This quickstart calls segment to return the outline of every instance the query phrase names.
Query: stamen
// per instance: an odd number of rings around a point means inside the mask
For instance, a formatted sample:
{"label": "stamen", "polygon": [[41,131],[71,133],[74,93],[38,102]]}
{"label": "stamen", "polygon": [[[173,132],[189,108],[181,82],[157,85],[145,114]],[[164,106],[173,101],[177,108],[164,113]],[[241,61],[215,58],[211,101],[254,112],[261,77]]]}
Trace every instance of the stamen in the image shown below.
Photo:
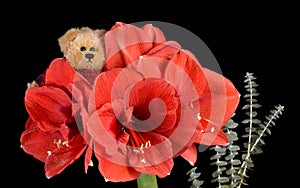
{"label": "stamen", "polygon": [[137,154],[144,154],[145,153],[143,149],[145,148],[149,148],[151,145],[150,141],[148,141],[145,143],[145,147],[144,144],[140,144],[142,145],[138,148],[137,149],[135,148],[132,150]]}
{"label": "stamen", "polygon": [[61,139],[59,139],[57,143],[56,139],[54,139],[54,144],[56,144],[59,149],[62,143]]}
{"label": "stamen", "polygon": [[64,141],[63,143],[62,141],[62,145],[66,145],[64,146],[69,147],[68,141]]}
{"label": "stamen", "polygon": [[144,157],[141,161],[142,163],[146,164],[146,161]]}
{"label": "stamen", "polygon": [[69,147],[69,145],[68,141],[63,141],[63,143],[61,139],[58,140],[58,142],[55,138],[54,140],[54,144],[56,144],[58,148],[60,148],[62,144],[63,145],[67,147]]}
{"label": "stamen", "polygon": [[201,118],[200,113],[197,114],[197,118],[200,122]]}
{"label": "stamen", "polygon": [[142,136],[140,132],[131,130],[132,129],[127,129],[125,128],[129,134],[130,136],[130,137],[129,141],[132,147],[134,147],[133,150],[134,153],[139,154],[144,154],[145,152],[144,153],[144,148],[147,148],[151,146],[151,145],[150,141],[146,141],[146,143]]}
{"label": "stamen", "polygon": [[147,148],[151,146],[150,140],[145,143],[145,148]]}
{"label": "stamen", "polygon": [[143,153],[144,153],[143,148],[144,144],[141,145],[139,150]]}
{"label": "stamen", "polygon": [[145,141],[142,136],[140,132],[137,132],[129,129],[128,132],[130,135],[130,139],[132,146],[138,147],[142,144],[146,142]]}

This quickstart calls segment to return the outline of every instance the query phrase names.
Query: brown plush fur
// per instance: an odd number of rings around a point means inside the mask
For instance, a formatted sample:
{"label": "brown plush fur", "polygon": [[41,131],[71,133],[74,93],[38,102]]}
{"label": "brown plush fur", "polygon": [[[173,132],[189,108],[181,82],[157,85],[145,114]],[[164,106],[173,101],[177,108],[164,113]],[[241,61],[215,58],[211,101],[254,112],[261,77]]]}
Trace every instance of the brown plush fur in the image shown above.
{"label": "brown plush fur", "polygon": [[[104,45],[103,37],[107,30],[101,29],[96,29],[94,30],[88,27],[83,27],[81,28],[72,28],[68,30],[65,34],[58,39],[59,44],[61,51],[73,67],[80,72],[84,70],[84,76],[92,80],[94,79],[88,77],[95,77],[94,75],[98,73],[102,68],[105,60],[105,56]],[[39,87],[39,84],[35,81],[31,81],[33,82],[27,84],[27,89],[35,87]],[[86,71],[91,71],[87,73]]]}
{"label": "brown plush fur", "polygon": [[75,69],[79,70],[83,69],[94,70],[98,70],[102,69],[105,60],[105,56],[104,45],[103,37],[106,31],[103,29],[98,29],[94,30],[88,27],[83,27],[81,28],[72,28],[68,30],[65,34],[58,39],[59,45],[62,52],[69,62]]}

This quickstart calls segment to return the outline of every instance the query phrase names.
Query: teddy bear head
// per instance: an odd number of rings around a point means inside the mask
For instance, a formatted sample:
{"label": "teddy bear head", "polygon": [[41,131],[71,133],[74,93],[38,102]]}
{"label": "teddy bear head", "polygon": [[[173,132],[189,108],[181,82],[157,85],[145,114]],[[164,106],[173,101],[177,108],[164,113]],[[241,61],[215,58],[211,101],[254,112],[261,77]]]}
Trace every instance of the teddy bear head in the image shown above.
{"label": "teddy bear head", "polygon": [[61,51],[73,67],[78,70],[101,70],[103,66],[105,59],[104,42],[103,37],[106,31],[105,29],[92,29],[88,27],[84,27],[80,28],[72,28],[68,30],[65,34],[61,36],[58,40]]}

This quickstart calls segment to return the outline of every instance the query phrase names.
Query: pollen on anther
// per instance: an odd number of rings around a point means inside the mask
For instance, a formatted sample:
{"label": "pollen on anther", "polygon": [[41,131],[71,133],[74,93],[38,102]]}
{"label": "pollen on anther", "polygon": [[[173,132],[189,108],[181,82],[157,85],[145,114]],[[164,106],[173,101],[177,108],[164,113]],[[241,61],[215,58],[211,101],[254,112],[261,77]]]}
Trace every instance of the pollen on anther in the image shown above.
{"label": "pollen on anther", "polygon": [[199,112],[197,115],[197,119],[200,120],[201,120],[201,117]]}
{"label": "pollen on anther", "polygon": [[62,143],[61,139],[60,138],[57,142],[56,139],[54,139],[54,144],[56,144],[59,149]]}
{"label": "pollen on anther", "polygon": [[51,151],[47,151],[48,156],[52,155],[51,154]]}
{"label": "pollen on anther", "polygon": [[140,152],[140,150],[138,149],[133,149],[133,151],[135,154],[139,154]]}
{"label": "pollen on anther", "polygon": [[213,132],[215,132],[213,131],[215,130],[213,126],[210,131]]}
{"label": "pollen on anther", "polygon": [[63,143],[62,141],[62,145],[66,145],[64,146],[69,147],[69,145],[68,141],[64,141]]}
{"label": "pollen on anther", "polygon": [[145,148],[147,148],[151,146],[151,144],[150,140],[145,143]]}
{"label": "pollen on anther", "polygon": [[94,164],[92,160],[91,160],[89,164],[89,166],[94,166]]}
{"label": "pollen on anther", "polygon": [[145,158],[141,159],[141,162],[145,164],[146,162]]}
{"label": "pollen on anther", "polygon": [[139,55],[139,59],[141,59],[145,57],[141,55],[140,57]]}

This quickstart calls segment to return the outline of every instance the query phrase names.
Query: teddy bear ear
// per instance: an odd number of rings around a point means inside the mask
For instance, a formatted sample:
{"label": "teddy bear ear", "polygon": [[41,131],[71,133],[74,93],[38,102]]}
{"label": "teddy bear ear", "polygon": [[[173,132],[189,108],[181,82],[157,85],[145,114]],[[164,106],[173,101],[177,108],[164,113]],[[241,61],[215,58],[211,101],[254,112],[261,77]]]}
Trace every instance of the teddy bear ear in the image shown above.
{"label": "teddy bear ear", "polygon": [[75,39],[79,33],[80,32],[78,28],[72,28],[68,30],[64,35],[59,38],[58,39],[59,45],[61,50],[64,54],[68,51],[67,50],[69,43]]}
{"label": "teddy bear ear", "polygon": [[106,30],[104,29],[98,29],[94,30],[94,32],[99,38],[103,36],[106,32]]}

